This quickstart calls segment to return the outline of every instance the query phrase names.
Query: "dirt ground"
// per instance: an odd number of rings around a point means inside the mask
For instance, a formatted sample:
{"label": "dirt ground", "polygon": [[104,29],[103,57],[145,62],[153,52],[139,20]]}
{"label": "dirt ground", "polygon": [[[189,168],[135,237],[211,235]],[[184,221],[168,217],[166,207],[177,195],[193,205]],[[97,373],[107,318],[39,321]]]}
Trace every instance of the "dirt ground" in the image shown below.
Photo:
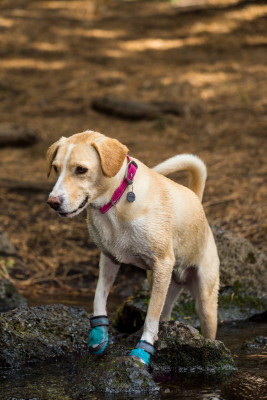
{"label": "dirt ground", "polygon": [[[249,239],[261,249],[266,250],[266,198],[267,60],[267,4],[263,1],[216,0],[203,2],[183,1],[174,2],[62,0],[2,0],[0,6],[0,121],[37,131],[41,141],[33,147],[0,149],[0,178],[6,178],[45,182],[45,150],[55,139],[88,129],[97,130],[120,140],[130,148],[130,153],[151,166],[177,153],[189,152],[197,154],[206,162],[209,174],[204,199],[204,207],[210,222],[231,230]],[[89,240],[83,215],[71,220],[57,218],[46,204],[46,194],[12,191],[2,187],[0,191],[0,227],[8,233],[18,252],[11,274],[27,290],[40,289],[73,287],[87,292],[93,290],[97,273],[98,251]],[[182,105],[184,111],[181,116],[167,115],[145,121],[130,121],[95,112],[91,107],[91,101],[95,96],[108,94],[120,98],[147,102],[157,100],[174,101]],[[174,175],[174,179],[183,181],[184,177]]]}

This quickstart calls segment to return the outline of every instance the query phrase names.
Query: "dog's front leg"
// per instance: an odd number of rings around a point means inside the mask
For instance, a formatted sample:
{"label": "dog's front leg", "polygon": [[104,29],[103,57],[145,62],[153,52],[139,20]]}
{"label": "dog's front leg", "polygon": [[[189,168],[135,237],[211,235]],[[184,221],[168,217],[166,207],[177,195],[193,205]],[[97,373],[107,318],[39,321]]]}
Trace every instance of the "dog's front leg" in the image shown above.
{"label": "dog's front leg", "polygon": [[169,286],[171,279],[174,263],[174,257],[169,257],[162,260],[157,260],[153,269],[153,280],[151,296],[148,308],[148,310],[144,325],[144,330],[141,339],[134,350],[131,351],[130,355],[138,357],[142,362],[148,365],[150,361],[150,357],[154,352],[153,344],[156,339],[157,341],[160,316],[164,305]]}
{"label": "dog's front leg", "polygon": [[108,320],[106,306],[108,296],[117,275],[120,265],[115,263],[101,252],[100,258],[99,271],[99,277],[95,294],[93,316],[90,321],[91,323],[91,330],[90,330],[88,343],[89,347],[89,351],[93,354],[102,354],[106,348],[108,344]]}

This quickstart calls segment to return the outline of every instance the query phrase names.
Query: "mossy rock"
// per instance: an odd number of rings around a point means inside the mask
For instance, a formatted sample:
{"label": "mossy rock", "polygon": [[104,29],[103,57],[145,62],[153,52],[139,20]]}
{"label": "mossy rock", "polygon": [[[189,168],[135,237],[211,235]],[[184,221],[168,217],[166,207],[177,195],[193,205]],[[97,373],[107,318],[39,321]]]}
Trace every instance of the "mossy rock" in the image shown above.
{"label": "mossy rock", "polygon": [[14,309],[18,307],[25,306],[27,305],[27,300],[19,293],[15,287],[9,280],[5,279],[0,280],[0,312],[6,312],[6,311]]}
{"label": "mossy rock", "polygon": [[242,353],[251,354],[258,354],[264,352],[264,354],[267,350],[267,336],[258,336],[253,339],[254,340],[248,341],[247,341],[242,345],[241,350]]}
{"label": "mossy rock", "polygon": [[224,345],[221,341],[215,340],[205,339],[195,328],[176,321],[166,322],[160,324],[159,334],[159,338],[156,344],[156,356],[153,361],[152,367],[157,371],[162,372],[166,371],[175,372],[194,372],[208,374],[230,372],[235,370],[234,362],[230,351]]}
{"label": "mossy rock", "polygon": [[[249,294],[237,285],[234,287],[226,287],[221,289],[219,294],[218,309],[218,322],[221,322],[246,319],[267,309],[267,297],[257,297],[256,294]],[[132,333],[137,331],[143,326],[147,311],[149,300],[149,292],[146,290],[142,290],[135,295],[128,298],[117,310],[113,323],[114,327],[121,332],[128,333]],[[185,291],[180,294],[172,313],[172,320],[179,321],[199,328],[200,324],[195,308],[194,302],[189,292]]]}
{"label": "mossy rock", "polygon": [[[92,361],[91,356],[85,357],[82,364],[79,368],[76,375],[67,391],[73,399],[87,399],[88,394],[94,392],[110,394],[129,394],[133,395],[159,392],[159,388],[154,381],[152,376],[148,371],[146,366],[141,362],[134,358],[127,356],[128,350],[129,349],[120,347],[121,356],[118,356],[118,351],[116,348],[114,354],[112,346],[109,352],[109,354],[101,358],[96,358]],[[92,369],[92,362],[94,366]]]}
{"label": "mossy rock", "polygon": [[90,327],[89,315],[82,309],[78,307],[69,307],[58,304],[59,305],[52,305],[33,307],[22,307],[5,313],[0,316],[0,367],[17,367],[26,364],[35,362],[41,362],[57,358],[70,356],[71,354],[78,353],[86,349],[87,338]]}
{"label": "mossy rock", "polygon": [[143,326],[147,311],[148,304],[149,300],[149,295],[148,291],[144,290],[139,292],[134,296],[129,297],[117,310],[112,326],[120,332],[128,333],[129,334],[137,331]]}
{"label": "mossy rock", "polygon": [[[232,233],[213,226],[212,229],[216,242],[220,259],[220,273],[221,289],[219,295],[218,321],[221,322],[246,319],[267,309],[267,295],[266,291],[267,271],[267,259],[265,254],[257,249],[247,240]],[[149,301],[149,294],[148,290],[142,290],[129,298],[118,309],[113,324],[115,328],[122,332],[128,333],[132,333],[141,328],[144,323],[145,318]],[[199,327],[199,321],[195,309],[194,302],[188,291],[184,290],[180,295],[174,307],[172,315],[172,319],[189,324],[195,327]]]}
{"label": "mossy rock", "polygon": [[266,284],[267,278],[267,258],[266,254],[257,249],[250,241],[235,234],[229,231],[226,231],[216,226],[212,226],[212,230],[214,235],[220,260],[220,277],[221,285],[235,287],[237,286],[248,294],[252,293],[259,297],[266,296],[267,292]]}

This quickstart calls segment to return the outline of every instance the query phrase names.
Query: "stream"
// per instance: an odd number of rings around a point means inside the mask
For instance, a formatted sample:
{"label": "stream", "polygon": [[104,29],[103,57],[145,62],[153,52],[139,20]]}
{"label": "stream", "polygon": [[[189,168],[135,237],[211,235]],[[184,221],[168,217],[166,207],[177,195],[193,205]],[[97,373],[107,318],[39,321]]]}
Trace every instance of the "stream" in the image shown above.
{"label": "stream", "polygon": [[[239,351],[244,341],[251,340],[258,336],[267,336],[266,324],[262,323],[242,321],[223,324],[219,326],[217,338],[222,341],[232,351],[238,370],[230,376],[221,377],[215,376],[204,377],[196,374],[176,374],[175,376],[161,377],[159,384],[161,390],[159,394],[138,396],[128,395],[109,395],[96,393],[88,395],[85,399],[92,400],[111,398],[116,399],[138,399],[143,400],[154,399],[171,400],[175,399],[184,400],[261,400],[267,398],[267,360],[267,350],[255,351],[251,354]],[[25,367],[19,369],[5,370],[0,377],[0,400],[73,400],[66,393],[65,388],[69,385],[74,372],[73,364],[69,360],[41,365]],[[61,302],[67,305],[75,305],[84,306],[90,313],[92,304],[92,297],[84,297],[80,298],[74,297],[50,297],[45,300],[45,304],[57,303]],[[111,295],[111,308],[115,308],[122,301]],[[36,305],[44,303],[44,299],[30,299],[30,305]]]}

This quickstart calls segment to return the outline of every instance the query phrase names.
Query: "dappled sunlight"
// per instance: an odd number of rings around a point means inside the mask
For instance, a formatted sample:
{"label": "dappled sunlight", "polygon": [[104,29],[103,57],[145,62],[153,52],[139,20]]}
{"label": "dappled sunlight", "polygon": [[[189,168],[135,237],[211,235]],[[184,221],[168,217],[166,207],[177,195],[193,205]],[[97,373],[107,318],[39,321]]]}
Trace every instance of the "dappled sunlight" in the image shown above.
{"label": "dappled sunlight", "polygon": [[56,27],[55,26],[54,31],[57,35],[68,36],[74,36],[72,35],[88,38],[110,39],[114,39],[119,37],[126,33],[122,30],[115,30],[93,29],[88,29],[77,27],[79,28],[74,28],[70,30],[66,28],[60,28]]}
{"label": "dappled sunlight", "polygon": [[214,6],[218,7],[229,6],[229,4],[236,4],[236,0],[174,0],[174,6],[176,6],[176,4],[179,8],[188,7],[203,7]]}
{"label": "dappled sunlight", "polygon": [[225,15],[226,18],[244,22],[245,21],[251,21],[264,15],[267,14],[267,5],[250,5],[252,6],[248,6],[243,9],[239,9],[235,11],[228,11]]}
{"label": "dappled sunlight", "polygon": [[107,50],[103,50],[103,55],[108,57],[115,58],[123,58],[127,56],[127,55],[124,50],[114,49],[105,49]]}
{"label": "dappled sunlight", "polygon": [[229,74],[221,71],[215,72],[211,72],[207,71],[203,72],[197,71],[191,71],[180,75],[180,79],[187,82],[196,87],[201,87],[204,85],[209,84],[215,86],[219,85],[229,79]]}
{"label": "dappled sunlight", "polygon": [[94,3],[87,0],[77,1],[79,0],[67,1],[61,0],[59,1],[41,1],[35,4],[35,7],[46,9],[79,9],[79,10],[83,9],[91,11],[94,7]]}
{"label": "dappled sunlight", "polygon": [[10,27],[14,26],[15,22],[15,21],[9,18],[0,17],[0,27],[6,28],[10,28]]}
{"label": "dappled sunlight", "polygon": [[32,42],[31,48],[38,50],[50,52],[63,51],[67,50],[68,46],[67,48],[66,44],[60,43],[39,42],[38,42],[34,42],[33,44]]}
{"label": "dappled sunlight", "polygon": [[192,34],[199,34],[210,33],[221,34],[225,34],[229,33],[237,27],[237,23],[234,21],[229,21],[226,25],[225,22],[220,18],[211,21],[201,22],[199,21],[192,25],[191,30]]}
{"label": "dappled sunlight", "polygon": [[[68,0],[5,0],[0,3],[0,31],[1,47],[0,76],[0,118],[13,124],[14,114],[17,126],[28,126],[42,138],[36,147],[15,151],[12,160],[10,149],[1,150],[6,164],[2,173],[9,175],[10,179],[25,179],[44,182],[44,149],[60,136],[68,136],[83,129],[90,128],[117,138],[127,145],[133,155],[151,166],[177,153],[192,152],[204,158],[210,168],[205,203],[209,202],[209,218],[223,223],[225,228],[233,229],[263,246],[266,217],[260,210],[263,205],[264,175],[266,168],[263,138],[266,131],[266,85],[267,81],[266,46],[266,27],[263,17],[267,11],[267,4],[233,0],[177,0],[175,4],[170,1]],[[149,104],[159,102],[180,112],[174,114],[165,112],[154,119],[129,121],[105,112],[96,112],[92,107],[93,99],[107,97]],[[244,200],[238,209],[231,203],[216,203],[236,191]],[[22,253],[28,265],[34,266],[37,253],[36,248],[29,254],[26,241]],[[13,231],[16,241],[22,233]],[[56,253],[52,253],[50,259],[59,257]],[[84,260],[88,256],[84,246]],[[251,204],[255,211],[251,216]],[[81,258],[75,254],[76,259],[80,262]]]}
{"label": "dappled sunlight", "polygon": [[194,46],[203,44],[206,40],[204,38],[200,38],[188,37],[190,38],[178,39],[172,39],[166,40],[158,38],[144,39],[134,40],[130,40],[119,43],[119,47],[126,50],[134,51],[157,50],[165,50],[177,48],[180,48],[184,46]]}
{"label": "dappled sunlight", "polygon": [[245,38],[245,42],[250,45],[256,45],[254,46],[261,45],[267,45],[267,36],[259,35],[255,35],[253,36],[246,36]]}
{"label": "dappled sunlight", "polygon": [[218,16],[211,19],[202,21],[198,21],[193,24],[192,25],[190,30],[192,34],[214,33],[215,34],[227,34],[240,27],[240,25],[244,23],[244,21],[252,21],[257,18],[267,13],[267,6],[261,5],[251,5],[237,11],[227,11],[221,12]]}
{"label": "dappled sunlight", "polygon": [[1,61],[0,65],[0,69],[22,69],[20,68],[26,69],[47,70],[59,70],[67,67],[68,63],[65,61],[47,61],[37,60],[33,58],[20,58],[14,59],[6,59]]}

